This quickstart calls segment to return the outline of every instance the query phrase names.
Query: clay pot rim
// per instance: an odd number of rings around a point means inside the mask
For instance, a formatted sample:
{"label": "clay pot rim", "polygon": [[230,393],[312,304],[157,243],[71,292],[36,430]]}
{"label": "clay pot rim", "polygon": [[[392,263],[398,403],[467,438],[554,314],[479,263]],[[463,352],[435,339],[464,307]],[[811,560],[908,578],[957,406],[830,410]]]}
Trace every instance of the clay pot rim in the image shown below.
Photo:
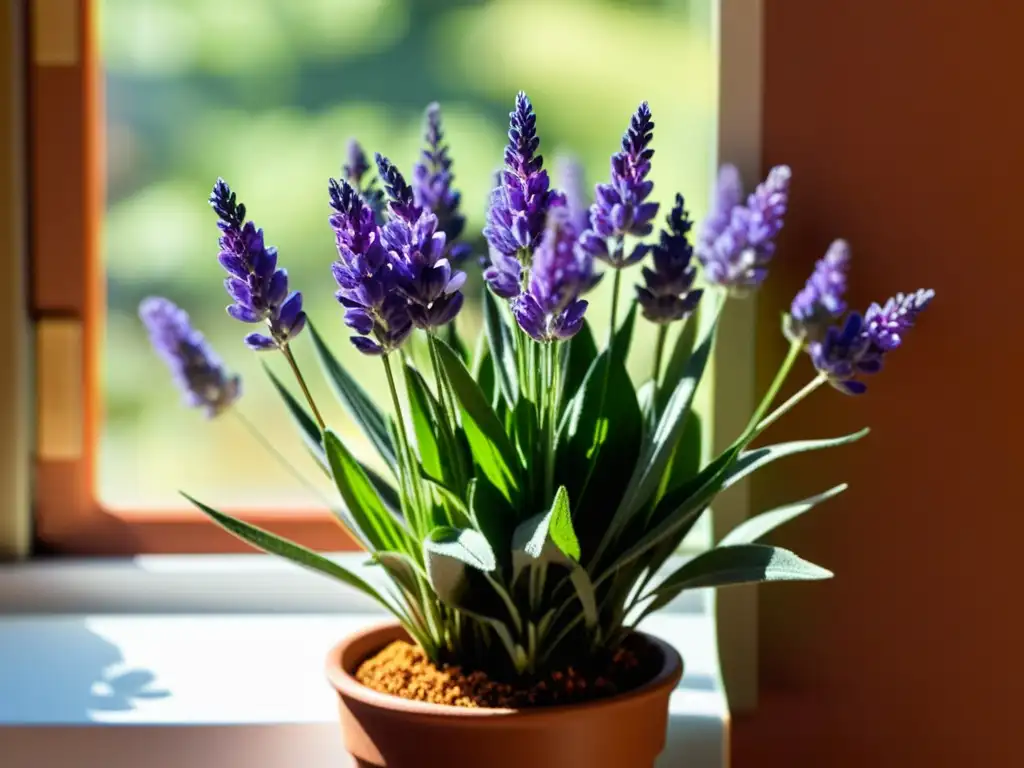
{"label": "clay pot rim", "polygon": [[332,648],[327,657],[325,668],[328,680],[342,696],[354,699],[368,706],[402,712],[406,714],[448,719],[453,723],[458,722],[479,724],[499,719],[503,722],[555,717],[562,714],[588,712],[599,709],[617,707],[628,701],[657,697],[664,689],[674,690],[682,676],[684,662],[676,649],[658,637],[642,632],[636,632],[661,652],[663,660],[660,670],[646,683],[625,693],[584,703],[523,709],[501,708],[466,708],[411,700],[373,690],[359,682],[341,663],[342,656],[349,647],[380,634],[380,645],[374,646],[379,650],[396,635],[409,639],[399,622],[389,621],[376,624],[352,633]]}

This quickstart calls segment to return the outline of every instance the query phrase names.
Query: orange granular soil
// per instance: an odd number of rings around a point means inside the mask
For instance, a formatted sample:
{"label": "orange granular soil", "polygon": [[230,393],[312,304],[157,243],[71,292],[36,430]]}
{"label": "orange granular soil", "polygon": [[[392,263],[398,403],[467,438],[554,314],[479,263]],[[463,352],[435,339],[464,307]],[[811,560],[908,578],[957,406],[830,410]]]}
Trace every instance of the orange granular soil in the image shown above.
{"label": "orange granular soil", "polygon": [[570,704],[606,697],[636,687],[652,676],[650,665],[642,662],[633,651],[623,648],[618,650],[605,668],[587,675],[571,667],[539,679],[528,680],[518,685],[490,680],[485,673],[479,671],[465,672],[458,666],[435,665],[418,646],[404,641],[394,641],[375,655],[361,663],[355,673],[356,680],[374,690],[407,699],[467,708],[516,708]]}

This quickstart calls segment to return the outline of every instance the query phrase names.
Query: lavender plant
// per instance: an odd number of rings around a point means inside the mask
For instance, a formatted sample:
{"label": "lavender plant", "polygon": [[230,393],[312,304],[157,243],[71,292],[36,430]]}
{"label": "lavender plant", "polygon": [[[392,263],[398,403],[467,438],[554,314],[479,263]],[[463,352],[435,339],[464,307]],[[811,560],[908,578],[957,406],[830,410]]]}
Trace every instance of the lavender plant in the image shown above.
{"label": "lavender plant", "polygon": [[[718,494],[771,462],[800,453],[847,445],[868,433],[751,447],[776,420],[826,383],[848,395],[860,395],[933,297],[931,290],[897,295],[862,312],[848,311],[844,295],[851,258],[847,244],[836,240],[792,303],[784,325],[790,351],[741,434],[718,456],[704,457],[694,398],[715,344],[718,319],[729,303],[755,292],[767,276],[788,203],[790,169],[780,165],[744,200],[736,168],[722,168],[711,210],[694,244],[685,199],[679,194],[662,222],[653,198],[654,120],[646,102],[633,115],[611,164],[610,179],[596,186],[588,213],[579,188],[553,189],[540,150],[537,115],[523,92],[512,109],[504,165],[489,200],[482,335],[471,357],[452,323],[464,304],[464,221],[438,105],[428,107],[423,151],[409,182],[391,160],[377,154],[378,186],[362,148],[352,144],[342,179],[329,181],[327,201],[338,254],[331,268],[351,343],[365,356],[379,358],[387,377],[391,417],[360,387],[302,311],[301,295],[288,292],[287,275],[227,184],[219,180],[210,199],[221,226],[221,263],[229,273],[230,316],[266,328],[245,338],[248,347],[282,354],[301,394],[269,374],[316,461],[338,488],[337,518],[386,577],[376,581],[193,499],[196,506],[228,531],[261,549],[337,579],[365,593],[393,613],[431,658],[503,676],[539,673],[613,652],[638,622],[688,589],[765,581],[827,579],[830,571],[758,540],[778,525],[845,490],[846,485],[750,518],[710,550],[671,570],[665,564]],[[303,328],[336,395],[390,469],[386,478],[371,472],[322,418],[290,349]],[[605,342],[599,345],[587,321],[587,296],[604,269],[612,271],[613,307]],[[236,396],[215,361],[185,377],[199,400],[215,411]],[[657,325],[654,367],[645,381],[633,381],[625,366],[637,322]],[[153,338],[181,376],[203,345],[183,331],[161,332]],[[775,400],[802,354],[811,361],[811,379],[784,403]],[[618,308],[619,286],[627,269],[642,263],[629,311]],[[419,368],[407,346],[416,333],[425,339],[430,364]]]}

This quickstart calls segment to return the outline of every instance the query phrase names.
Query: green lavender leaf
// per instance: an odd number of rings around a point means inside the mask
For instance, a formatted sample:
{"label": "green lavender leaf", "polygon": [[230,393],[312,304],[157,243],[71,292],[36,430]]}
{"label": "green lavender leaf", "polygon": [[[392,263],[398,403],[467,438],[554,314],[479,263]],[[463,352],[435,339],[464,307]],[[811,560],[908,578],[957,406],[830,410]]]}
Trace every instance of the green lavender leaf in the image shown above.
{"label": "green lavender leaf", "polygon": [[489,289],[484,288],[483,307],[485,330],[489,346],[495,379],[509,406],[513,406],[518,401],[519,385],[517,371],[515,341],[512,330],[507,320],[503,315],[496,299]]}
{"label": "green lavender leaf", "polygon": [[484,475],[510,500],[515,499],[519,486],[519,466],[516,454],[500,420],[477,383],[455,353],[442,342],[437,347],[439,357],[461,407],[464,431],[474,460]]}
{"label": "green lavender leaf", "polygon": [[804,500],[785,505],[752,517],[739,524],[724,537],[720,543],[721,546],[752,543],[781,525],[811,509],[821,503],[837,496],[848,488],[848,484],[844,483]]}
{"label": "green lavender leaf", "polygon": [[395,447],[388,432],[387,421],[382,411],[357,382],[344,368],[325,343],[312,324],[308,323],[315,349],[326,379],[335,395],[353,419],[360,427],[388,465],[397,471],[398,461]]}
{"label": "green lavender leaf", "polygon": [[773,581],[803,581],[827,579],[833,575],[830,571],[807,561],[785,549],[758,544],[739,544],[730,546],[720,546],[696,556],[671,574],[651,592],[657,597],[645,609],[645,614],[653,612],[667,604],[685,590],[704,587],[716,587]]}

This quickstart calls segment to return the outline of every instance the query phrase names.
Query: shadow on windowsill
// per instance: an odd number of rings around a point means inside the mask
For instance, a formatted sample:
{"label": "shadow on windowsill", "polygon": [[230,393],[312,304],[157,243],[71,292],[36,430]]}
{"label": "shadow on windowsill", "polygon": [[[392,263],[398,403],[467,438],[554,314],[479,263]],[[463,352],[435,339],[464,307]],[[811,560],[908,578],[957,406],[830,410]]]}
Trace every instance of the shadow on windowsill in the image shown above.
{"label": "shadow on windowsill", "polygon": [[41,626],[39,621],[9,619],[0,626],[0,725],[43,724],[80,724],[97,720],[97,713],[132,711],[140,700],[165,698],[170,693],[155,686],[155,675],[148,670],[126,667],[120,648],[89,629],[85,620],[69,617],[50,620]]}

